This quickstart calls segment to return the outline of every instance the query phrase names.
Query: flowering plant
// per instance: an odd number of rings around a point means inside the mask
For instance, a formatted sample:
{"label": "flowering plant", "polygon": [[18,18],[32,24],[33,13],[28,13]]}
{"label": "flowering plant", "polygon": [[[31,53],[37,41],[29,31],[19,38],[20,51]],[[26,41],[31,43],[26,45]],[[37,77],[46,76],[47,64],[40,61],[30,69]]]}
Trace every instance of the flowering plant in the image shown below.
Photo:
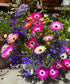
{"label": "flowering plant", "polygon": [[[66,40],[62,38],[60,30],[61,31],[62,31],[64,27],[63,23],[58,19],[56,20],[50,20],[46,15],[42,16],[44,15],[40,12],[35,12],[25,17],[27,18],[23,21],[23,19],[21,17],[28,9],[28,5],[26,5],[24,4],[19,7],[18,12],[20,13],[16,14],[15,13],[14,20],[10,23],[8,24],[13,27],[15,27],[14,28],[10,30],[10,35],[9,33],[6,39],[7,43],[2,46],[1,51],[2,57],[10,60],[11,62],[12,60],[12,65],[15,66],[20,63],[21,64],[23,65],[23,70],[20,71],[23,73],[23,71],[27,71],[27,72],[23,74],[26,76],[34,74],[39,78],[42,79],[47,78],[49,76],[53,78],[57,78],[60,73],[60,71],[65,73],[66,69],[70,69],[70,56],[69,58],[70,48],[66,45],[70,42],[68,41],[64,41]],[[25,7],[23,10],[23,5],[24,5],[25,5]],[[56,14],[56,16],[59,16],[59,14]],[[21,19],[18,19],[19,16]],[[31,66],[26,66],[29,65]]]}

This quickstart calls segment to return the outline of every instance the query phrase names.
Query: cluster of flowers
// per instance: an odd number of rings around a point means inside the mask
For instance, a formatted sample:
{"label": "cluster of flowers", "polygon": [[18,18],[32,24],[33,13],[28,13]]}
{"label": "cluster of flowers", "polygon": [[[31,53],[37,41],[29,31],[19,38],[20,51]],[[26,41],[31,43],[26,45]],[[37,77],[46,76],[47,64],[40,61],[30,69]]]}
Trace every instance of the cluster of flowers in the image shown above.
{"label": "cluster of flowers", "polygon": [[[12,21],[11,25],[9,24],[11,26],[15,25],[15,26],[10,32],[10,33],[6,39],[8,44],[4,44],[4,46],[2,46],[1,51],[2,57],[8,59],[12,60],[14,59],[13,57],[15,53],[16,52],[12,52],[18,48],[18,56],[21,57],[21,62],[24,66],[24,64],[34,63],[38,65],[39,66],[36,71],[37,76],[41,79],[47,78],[48,76],[48,75],[54,78],[58,76],[59,72],[58,70],[62,71],[62,72],[66,71],[66,68],[70,69],[70,60],[66,58],[69,58],[67,54],[70,53],[70,48],[66,46],[65,47],[65,43],[66,45],[70,42],[68,41],[66,42],[59,38],[60,34],[56,32],[63,29],[63,24],[59,21],[55,21],[49,24],[50,23],[48,23],[44,25],[43,24],[45,20],[45,18],[43,18],[41,13],[40,12],[36,12],[34,13],[33,13],[29,16],[26,17],[26,22],[25,20],[22,26],[20,23],[18,27],[17,24],[18,26],[17,21],[17,20]],[[47,68],[43,66],[40,65],[44,63],[43,62],[47,65],[49,66],[47,67],[49,68]],[[53,58],[55,61],[55,62],[53,65],[52,60]],[[51,62],[51,64],[51,68],[49,65]],[[21,8],[23,7],[22,5]],[[20,9],[19,11],[21,11]],[[11,58],[13,59],[10,59]]]}

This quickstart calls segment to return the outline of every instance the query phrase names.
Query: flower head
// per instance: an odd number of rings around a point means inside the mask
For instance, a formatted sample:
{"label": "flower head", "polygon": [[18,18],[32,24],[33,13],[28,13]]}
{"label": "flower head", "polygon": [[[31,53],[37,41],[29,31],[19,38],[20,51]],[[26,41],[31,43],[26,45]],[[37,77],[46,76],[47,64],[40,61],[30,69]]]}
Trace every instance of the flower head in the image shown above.
{"label": "flower head", "polygon": [[63,53],[60,55],[61,59],[67,59],[67,54],[65,53]]}
{"label": "flower head", "polygon": [[13,48],[13,45],[11,45],[7,47],[2,53],[2,57],[7,59],[9,55],[10,55],[13,50],[14,46]]}
{"label": "flower head", "polygon": [[50,25],[50,28],[55,31],[61,30],[63,28],[63,24],[61,22],[57,21],[56,22],[52,22]]}
{"label": "flower head", "polygon": [[8,35],[7,42],[10,43],[14,43],[17,38],[18,38],[18,34],[14,34],[12,33]]}
{"label": "flower head", "polygon": [[48,77],[48,72],[47,68],[46,68],[43,66],[42,66],[38,68],[36,72],[38,78],[43,79],[47,77]]}
{"label": "flower head", "polygon": [[37,47],[36,47],[34,51],[36,54],[40,54],[44,52],[46,49],[46,47],[44,46],[39,46]]}
{"label": "flower head", "polygon": [[54,78],[58,77],[59,71],[56,70],[52,67],[50,67],[50,69],[49,76],[50,76]]}
{"label": "flower head", "polygon": [[3,53],[6,48],[10,46],[8,44],[4,44],[1,49],[1,53]]}
{"label": "flower head", "polygon": [[70,53],[70,48],[65,46],[66,53]]}
{"label": "flower head", "polygon": [[29,28],[32,24],[32,22],[30,21],[26,22],[25,21],[24,28]]}
{"label": "flower head", "polygon": [[42,31],[43,27],[42,25],[36,25],[38,26],[34,26],[31,31],[32,34],[36,33],[34,32],[38,32]]}
{"label": "flower head", "polygon": [[39,12],[35,12],[37,13],[33,13],[32,16],[33,19],[38,20],[41,18],[42,14]]}
{"label": "flower head", "polygon": [[58,70],[62,68],[63,68],[62,63],[61,62],[57,62],[54,64],[54,68]]}
{"label": "flower head", "polygon": [[42,25],[42,21],[38,20],[34,20],[33,23],[35,25]]}
{"label": "flower head", "polygon": [[25,14],[26,11],[30,9],[29,8],[27,4],[21,4],[18,9],[18,12],[21,13]]}
{"label": "flower head", "polygon": [[48,36],[44,36],[43,39],[46,43],[47,42],[53,39],[53,35],[46,35]]}
{"label": "flower head", "polygon": [[70,69],[70,60],[68,59],[64,59],[62,63],[63,63],[66,68]]}
{"label": "flower head", "polygon": [[27,46],[32,49],[36,49],[34,48],[36,47],[38,43],[36,39],[34,38],[30,38],[27,42]]}

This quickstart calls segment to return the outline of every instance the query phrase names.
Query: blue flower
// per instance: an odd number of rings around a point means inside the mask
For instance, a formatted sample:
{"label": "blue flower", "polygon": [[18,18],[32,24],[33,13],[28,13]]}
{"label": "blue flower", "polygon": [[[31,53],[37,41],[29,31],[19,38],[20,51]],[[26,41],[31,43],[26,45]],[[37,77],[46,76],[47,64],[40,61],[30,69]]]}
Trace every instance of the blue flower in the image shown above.
{"label": "blue flower", "polygon": [[21,70],[19,71],[22,73],[25,71]]}
{"label": "blue flower", "polygon": [[16,18],[20,16],[20,14],[16,12],[14,18]]}

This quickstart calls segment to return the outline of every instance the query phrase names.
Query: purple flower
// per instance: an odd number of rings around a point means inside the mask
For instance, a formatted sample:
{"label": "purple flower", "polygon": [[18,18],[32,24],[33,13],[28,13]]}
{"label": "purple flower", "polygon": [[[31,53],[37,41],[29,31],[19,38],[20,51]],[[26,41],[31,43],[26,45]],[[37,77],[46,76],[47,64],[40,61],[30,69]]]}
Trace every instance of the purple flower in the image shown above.
{"label": "purple flower", "polygon": [[21,13],[25,14],[25,12],[29,9],[27,4],[21,4],[18,9],[18,12]]}

